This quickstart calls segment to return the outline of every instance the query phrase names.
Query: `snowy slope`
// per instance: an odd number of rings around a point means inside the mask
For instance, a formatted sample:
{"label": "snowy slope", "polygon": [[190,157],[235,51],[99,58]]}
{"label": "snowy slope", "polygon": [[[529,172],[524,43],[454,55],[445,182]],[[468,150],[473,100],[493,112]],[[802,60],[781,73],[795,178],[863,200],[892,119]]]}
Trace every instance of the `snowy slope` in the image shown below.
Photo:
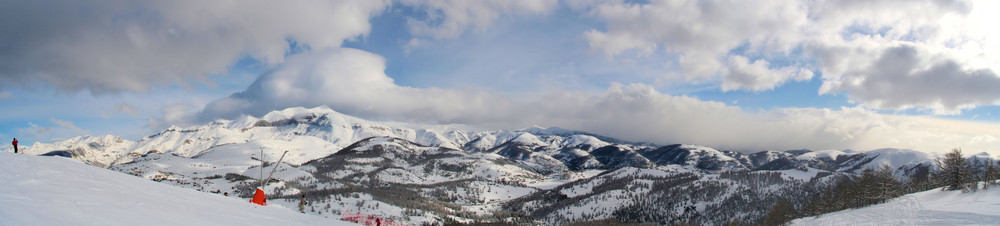
{"label": "snowy slope", "polygon": [[886,203],[863,208],[846,210],[822,215],[817,217],[808,217],[792,221],[792,225],[993,225],[1000,224],[1000,187],[976,192],[964,193],[960,191],[942,191],[938,189],[906,195],[892,200]]}
{"label": "snowy slope", "polygon": [[246,200],[175,187],[84,164],[68,158],[20,155],[7,152],[0,152],[0,181],[4,182],[0,189],[0,225],[351,225],[350,223],[303,214],[276,205],[262,206],[251,204]]}

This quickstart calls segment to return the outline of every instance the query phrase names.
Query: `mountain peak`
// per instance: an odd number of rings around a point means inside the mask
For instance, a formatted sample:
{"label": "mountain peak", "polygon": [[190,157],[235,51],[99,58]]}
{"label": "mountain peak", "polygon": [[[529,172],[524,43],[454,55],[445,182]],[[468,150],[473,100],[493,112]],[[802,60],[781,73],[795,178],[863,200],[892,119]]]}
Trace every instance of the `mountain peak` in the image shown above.
{"label": "mountain peak", "polygon": [[544,145],[545,143],[540,138],[535,135],[531,133],[520,133],[520,134],[510,141],[510,142],[520,144],[540,145]]}
{"label": "mountain peak", "polygon": [[311,115],[314,116],[326,115],[333,116],[347,116],[332,109],[326,106],[320,106],[312,108],[298,107],[292,107],[280,110],[273,111],[266,114],[260,119],[270,121],[276,121],[280,120],[301,118],[306,117]]}
{"label": "mountain peak", "polygon": [[586,134],[586,132],[579,131],[560,128],[561,127],[544,127],[535,125],[531,127],[520,130],[520,131],[525,132],[531,133],[537,135],[552,135],[561,136],[581,134]]}

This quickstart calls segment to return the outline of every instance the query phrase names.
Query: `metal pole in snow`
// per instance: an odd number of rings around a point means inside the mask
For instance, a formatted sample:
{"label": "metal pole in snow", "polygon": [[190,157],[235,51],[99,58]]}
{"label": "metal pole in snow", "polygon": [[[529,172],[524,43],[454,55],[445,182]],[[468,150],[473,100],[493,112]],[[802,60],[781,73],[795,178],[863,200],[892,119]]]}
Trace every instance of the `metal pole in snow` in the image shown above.
{"label": "metal pole in snow", "polygon": [[264,181],[269,181],[271,177],[272,177],[276,170],[280,165],[281,161],[282,161],[284,156],[289,152],[287,151],[286,150],[275,164],[275,166],[269,175],[269,177]]}
{"label": "metal pole in snow", "polygon": [[264,168],[264,163],[263,154],[264,150],[262,148],[261,151],[259,158],[261,162],[260,169],[260,174],[259,178],[260,184],[260,188],[263,189],[264,185],[263,178]]}

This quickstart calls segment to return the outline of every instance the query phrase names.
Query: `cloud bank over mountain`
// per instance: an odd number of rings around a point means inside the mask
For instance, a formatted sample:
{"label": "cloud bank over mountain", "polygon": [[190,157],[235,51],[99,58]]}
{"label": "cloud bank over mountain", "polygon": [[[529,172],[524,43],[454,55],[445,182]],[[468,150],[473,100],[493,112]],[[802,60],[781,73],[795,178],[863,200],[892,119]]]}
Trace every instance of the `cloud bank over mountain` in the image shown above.
{"label": "cloud bank over mountain", "polygon": [[841,147],[872,149],[890,146],[930,151],[945,150],[956,146],[987,149],[996,142],[973,142],[977,136],[999,136],[1000,126],[989,124],[962,123],[956,121],[910,116],[885,115],[858,107],[837,109],[793,108],[762,112],[753,112],[719,102],[703,101],[696,98],[664,94],[645,84],[614,84],[602,93],[558,92],[543,93],[527,99],[514,99],[498,96],[485,91],[406,87],[395,84],[392,78],[384,73],[385,60],[377,55],[357,49],[343,48],[316,52],[290,57],[286,63],[262,76],[245,90],[209,104],[200,112],[180,118],[171,124],[183,124],[187,121],[208,121],[220,118],[232,118],[244,114],[259,116],[275,109],[297,106],[327,106],[345,113],[365,118],[426,123],[449,123],[496,126],[514,128],[534,125],[553,126],[589,131],[630,140],[664,143],[694,143],[726,148],[751,150],[808,148],[819,149],[835,149]]}
{"label": "cloud bank over mountain", "polygon": [[[269,2],[265,1],[104,1],[97,2],[41,1],[8,3],[0,12],[0,107],[38,109],[30,100],[40,93],[59,99],[59,93],[132,96],[141,93],[161,93],[179,101],[149,104],[130,98],[117,98],[94,116],[29,118],[18,114],[18,124],[0,133],[0,139],[21,130],[41,134],[59,127],[68,134],[100,131],[79,120],[147,118],[152,129],[263,113],[292,106],[325,106],[369,119],[429,123],[459,123],[494,127],[555,126],[588,131],[631,140],[664,143],[694,143],[734,149],[867,149],[894,147],[940,152],[956,147],[997,151],[1000,124],[974,121],[964,112],[1000,104],[1000,34],[993,27],[1000,4],[992,1],[784,1],[753,2],[733,0],[579,1],[460,1],[442,0]],[[793,103],[756,106],[704,97],[772,94],[840,100],[834,104]],[[165,91],[163,87],[232,93]],[[958,115],[967,121],[947,119],[939,115]],[[232,76],[249,71],[258,76]],[[703,89],[719,92],[704,96]],[[431,57],[429,62],[414,58]]]}

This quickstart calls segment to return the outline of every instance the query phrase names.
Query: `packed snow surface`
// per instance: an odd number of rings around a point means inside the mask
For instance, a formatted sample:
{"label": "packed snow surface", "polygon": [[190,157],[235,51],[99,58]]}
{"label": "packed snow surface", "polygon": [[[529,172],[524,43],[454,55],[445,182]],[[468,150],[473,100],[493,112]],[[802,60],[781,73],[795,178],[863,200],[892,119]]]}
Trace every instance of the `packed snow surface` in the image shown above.
{"label": "packed snow surface", "polygon": [[941,191],[937,189],[903,196],[882,204],[856,209],[852,209],[821,215],[817,217],[808,217],[792,221],[792,225],[993,225],[1000,224],[1000,188],[993,188],[976,192],[964,193],[960,191]]}
{"label": "packed snow surface", "polygon": [[60,157],[29,156],[0,151],[0,180],[3,184],[0,188],[0,225],[354,225],[343,221],[302,214],[277,205],[261,206],[250,204],[247,200],[176,187],[84,164],[76,160]]}

